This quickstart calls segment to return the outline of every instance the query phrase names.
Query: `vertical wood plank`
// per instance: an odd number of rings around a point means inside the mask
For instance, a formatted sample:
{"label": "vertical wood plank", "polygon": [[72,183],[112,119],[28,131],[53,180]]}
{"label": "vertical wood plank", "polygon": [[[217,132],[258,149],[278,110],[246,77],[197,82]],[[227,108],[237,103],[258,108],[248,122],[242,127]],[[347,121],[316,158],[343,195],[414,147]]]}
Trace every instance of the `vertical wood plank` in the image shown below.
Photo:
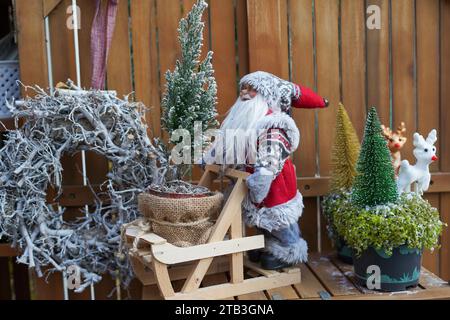
{"label": "vertical wood plank", "polygon": [[[392,116],[394,126],[404,121],[409,132],[415,132],[417,128],[416,117],[416,104],[414,50],[414,1],[406,0],[397,0],[392,2],[392,55],[393,77],[393,103]],[[414,159],[412,152],[413,147],[411,143],[407,143],[402,150],[402,154],[403,158]]]}
{"label": "vertical wood plank", "polygon": [[16,298],[16,300],[29,300],[30,298],[30,290],[29,279],[28,266],[23,264],[14,263],[13,266],[14,286],[14,290]]}
{"label": "vertical wood plank", "polygon": [[[244,269],[243,256],[243,252],[231,254],[230,265],[230,277],[232,283],[239,283],[243,282],[244,278],[244,274],[243,273]],[[242,224],[242,213],[240,212],[235,215],[231,224],[230,231],[230,238],[235,239],[242,238],[243,231]]]}
{"label": "vertical wood plank", "polygon": [[[422,264],[424,267],[432,272],[437,275],[439,274],[439,263],[440,250],[434,250],[436,251],[432,252],[429,250],[424,250],[422,260]],[[425,194],[424,198],[430,202],[431,206],[432,206],[439,209],[437,210],[440,210],[440,195],[438,194]]]}
{"label": "vertical wood plank", "polygon": [[[422,135],[426,136],[433,129],[437,129],[440,133],[439,116],[439,94],[440,90],[439,85],[439,1],[416,0],[416,11],[417,21],[416,25],[417,33],[417,50],[417,108],[418,130]],[[434,163],[430,167],[431,171],[439,171],[439,161]],[[408,129],[408,136],[412,137],[413,131]],[[406,143],[412,144],[412,138]]]}
{"label": "vertical wood plank", "polygon": [[[55,86],[58,82],[64,82],[69,78],[76,82],[76,72],[73,31],[67,27],[67,23],[70,16],[67,8],[71,8],[72,4],[70,0],[63,0],[59,6],[55,8],[49,16],[50,34],[51,41],[53,78]],[[77,3],[80,9],[79,16],[80,21],[79,38],[79,44],[81,81],[82,87],[90,88],[91,71],[90,48],[90,36],[91,26],[95,11],[95,5],[89,0],[78,0]]]}
{"label": "vertical wood plank", "polygon": [[[90,0],[77,0],[77,3],[80,8],[80,20],[81,28],[78,34],[79,39],[80,55],[80,63],[81,81],[82,87],[86,88],[90,88],[91,84],[91,80],[92,66],[91,61],[90,38],[92,22],[95,14],[95,4]],[[73,33],[72,31],[70,37],[65,41],[71,41],[73,44]],[[76,61],[72,60],[70,63],[74,65]]]}
{"label": "vertical wood plank", "polygon": [[62,278],[61,273],[55,273],[50,276],[48,283],[45,278],[45,274],[41,279],[34,274],[33,277],[35,282],[36,296],[36,300],[63,300],[64,298],[62,284]]}
{"label": "vertical wood plank", "polygon": [[280,0],[279,7],[279,25],[281,36],[281,53],[280,57],[281,61],[281,65],[283,72],[287,72],[286,74],[282,74],[282,78],[289,79],[289,42],[288,25],[287,0]]}
{"label": "vertical wood plank", "polygon": [[131,60],[129,34],[129,22],[128,1],[119,1],[116,20],[116,24],[110,49],[107,67],[107,85],[108,89],[116,90],[119,96],[126,95],[132,92],[131,73]]}
{"label": "vertical wood plank", "polygon": [[166,81],[164,76],[167,70],[171,70],[174,68],[177,58],[179,58],[180,48],[178,42],[178,34],[177,30],[181,13],[180,1],[176,0],[166,1],[168,0],[157,0],[157,12],[156,14],[159,39],[159,61],[161,76],[161,91],[164,92],[164,88]]}
{"label": "vertical wood plank", "polygon": [[[450,280],[450,232],[449,227],[445,227],[443,231],[441,238],[441,245],[439,263],[440,261],[439,270],[439,275],[442,279],[446,280]],[[441,205],[440,207],[441,219],[450,226],[450,193],[441,193]]]}
{"label": "vertical wood plank", "polygon": [[390,9],[389,6],[390,0],[369,0],[366,5],[377,5],[381,10],[381,29],[375,29],[371,30],[367,29],[366,34],[367,69],[367,107],[376,106],[380,117],[381,122],[387,125],[391,123],[390,106],[390,63],[389,14]]}
{"label": "vertical wood plank", "polygon": [[238,60],[238,70],[240,79],[249,72],[249,61],[248,38],[248,32],[247,9],[247,4],[246,0],[237,0],[236,7],[237,40]]}
{"label": "vertical wood plank", "polygon": [[10,261],[8,257],[0,257],[0,300],[11,300],[12,296],[11,288],[10,283],[9,260]]}
{"label": "vertical wood plank", "polygon": [[[197,1],[198,0],[181,0],[182,7],[183,11],[182,12],[184,17],[190,10],[191,10],[193,6]],[[206,2],[209,2],[209,0],[206,0]]]}
{"label": "vertical wood plank", "polygon": [[[321,0],[315,0],[316,16],[316,42],[317,46],[316,50],[317,54],[317,83],[318,93],[329,99],[330,105],[336,108],[340,100],[339,80],[339,44],[338,46],[339,37],[338,32],[339,2],[335,1]],[[329,132],[329,128],[333,128],[335,121],[335,113],[328,109],[323,109],[318,111],[319,123],[319,129],[318,140],[320,175],[328,175],[330,171],[330,165],[331,159],[330,152],[332,145],[332,138]]]}
{"label": "vertical wood plank", "polygon": [[[55,85],[59,82],[66,82],[69,78],[76,82],[76,67],[75,62],[74,41],[73,30],[67,28],[67,21],[70,17],[66,10],[72,5],[70,0],[63,0],[59,6],[50,14],[49,18],[51,42],[52,60],[53,80]],[[84,18],[80,4],[79,3],[81,14],[81,22]],[[82,34],[81,30],[84,30],[82,25],[79,34]],[[82,51],[80,47],[80,52]]]}
{"label": "vertical wood plank", "polygon": [[131,16],[133,47],[134,75],[135,93],[136,100],[142,102],[151,109],[146,113],[146,120],[149,127],[149,132],[150,136],[157,137],[161,135],[160,120],[161,113],[160,106],[160,87],[158,65],[158,54],[156,36],[156,11],[155,1],[131,1]]}
{"label": "vertical wood plank", "polygon": [[[330,102],[330,106],[335,109],[341,99],[340,95],[339,54],[339,26],[338,22],[339,16],[339,2],[335,1],[319,0],[315,0],[315,7],[316,25],[315,23],[316,37],[317,81],[317,89],[319,94],[328,98]],[[334,127],[335,119],[335,112],[328,108],[326,109],[318,110],[318,137],[319,175],[329,175],[330,171],[331,157],[330,151],[332,146],[332,134],[330,134],[329,129]],[[330,243],[327,236],[325,219],[321,217],[320,226],[320,233],[321,244],[318,249],[321,251],[327,251],[331,249]]]}
{"label": "vertical wood plank", "polygon": [[[314,48],[313,11],[312,0],[297,0],[288,2],[290,15],[290,20],[291,50],[290,54],[291,62],[291,80],[311,88],[315,88],[314,68],[315,70]],[[315,112],[311,110],[298,109],[292,111],[292,116],[300,130],[301,136],[300,145],[294,155],[294,163],[296,167],[297,176],[312,177],[316,174],[316,143],[315,120]],[[310,253],[318,250],[317,229],[318,220],[317,211],[317,203],[316,198],[305,198],[304,201],[305,208],[300,223],[303,238],[307,241]]]}
{"label": "vertical wood plank", "polygon": [[289,73],[287,61],[288,55],[287,30],[286,19],[287,21],[286,2],[282,0],[248,0],[247,4],[249,39],[249,55],[250,63],[249,68],[251,72],[262,70],[272,73],[287,80]]}
{"label": "vertical wood plank", "polygon": [[[440,55],[441,59],[440,70],[441,81],[440,94],[441,99],[440,112],[441,130],[439,136],[440,142],[439,147],[441,156],[439,160],[442,172],[450,172],[450,126],[449,128],[450,119],[450,39],[448,35],[450,31],[450,1],[440,0],[440,6],[441,13],[440,20],[441,25],[440,40]],[[442,247],[440,251],[440,276],[446,280],[450,280],[450,228],[445,228],[441,238]],[[441,193],[441,217],[443,221],[450,225],[450,193]]]}
{"label": "vertical wood plank", "polygon": [[365,31],[366,27],[365,23],[366,21],[364,13],[365,11],[364,1],[344,0],[341,3],[341,36],[342,94],[342,101],[346,108],[357,132],[361,140],[363,134],[366,109],[366,88],[365,84],[366,74]]}
{"label": "vertical wood plank", "polygon": [[[312,16],[312,0],[299,0],[297,1],[289,1],[290,22],[291,44],[291,51],[292,81],[311,88],[315,88],[314,69],[315,62],[314,60],[313,33],[314,35]],[[291,114],[300,130],[301,136],[300,146],[294,156],[294,163],[296,166],[298,176],[310,177],[315,175],[316,171],[315,118],[313,110],[297,109]]]}
{"label": "vertical wood plank", "polygon": [[[417,65],[417,108],[418,130],[422,135],[426,135],[434,128],[440,132],[439,119],[439,89],[439,1],[416,0],[416,43]],[[425,251],[423,257],[423,265],[429,270],[436,274],[439,274],[439,251],[433,252]],[[440,210],[440,194],[429,194],[425,196],[432,206]],[[430,171],[439,171],[439,161],[430,165]],[[413,132],[408,131],[408,144],[412,144],[412,136]]]}
{"label": "vertical wood plank", "polygon": [[235,32],[234,5],[232,1],[210,0],[211,31],[211,47],[214,54],[214,62],[215,75],[218,87],[218,105],[217,109],[222,119],[228,110],[236,100],[236,80],[237,74],[235,66],[236,55],[235,46]]}
{"label": "vertical wood plank", "polygon": [[439,160],[441,171],[446,172],[450,172],[450,130],[449,126],[450,120],[450,44],[450,38],[448,37],[450,30],[450,1],[440,0],[440,9],[441,13],[440,20],[441,25],[440,28],[440,55],[441,59],[440,68],[441,85],[440,90],[440,115],[441,131],[438,136],[438,141],[439,145],[438,152],[441,156]]}
{"label": "vertical wood plank", "polygon": [[[159,59],[160,85],[161,97],[165,91],[166,80],[165,75],[168,70],[173,70],[177,59],[180,57],[180,47],[178,41],[178,33],[177,29],[181,15],[181,4],[179,0],[173,0],[169,1],[165,0],[156,0],[156,12],[158,45],[159,51],[158,57]],[[160,133],[166,142],[168,139],[167,134],[164,130]]]}
{"label": "vertical wood plank", "polygon": [[[23,83],[29,85],[36,84],[44,88],[48,87],[47,63],[46,59],[44,26],[42,14],[43,12],[43,5],[42,1],[36,1],[16,0],[16,11],[18,38],[18,45],[20,64],[20,78]],[[30,90],[27,94],[33,94]]]}

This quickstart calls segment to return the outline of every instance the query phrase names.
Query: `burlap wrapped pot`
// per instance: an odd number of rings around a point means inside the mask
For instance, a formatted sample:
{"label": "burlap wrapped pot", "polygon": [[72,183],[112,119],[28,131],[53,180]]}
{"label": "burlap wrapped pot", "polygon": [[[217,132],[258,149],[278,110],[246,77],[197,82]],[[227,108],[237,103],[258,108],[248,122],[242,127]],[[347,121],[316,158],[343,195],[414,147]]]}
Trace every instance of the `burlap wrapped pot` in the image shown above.
{"label": "burlap wrapped pot", "polygon": [[138,200],[139,210],[151,223],[152,232],[164,238],[173,245],[184,247],[201,244],[205,243],[208,239],[216,218],[220,212],[223,200],[223,194],[218,192],[209,196],[182,198],[178,198],[168,197],[152,193],[143,193],[139,195]]}
{"label": "burlap wrapped pot", "polygon": [[187,223],[200,220],[206,218],[216,218],[219,211],[222,205],[223,197],[222,193],[217,192],[212,194],[211,196],[177,198],[162,196],[152,193],[143,193],[139,195],[138,202],[140,212],[146,217],[159,221],[175,223]]}

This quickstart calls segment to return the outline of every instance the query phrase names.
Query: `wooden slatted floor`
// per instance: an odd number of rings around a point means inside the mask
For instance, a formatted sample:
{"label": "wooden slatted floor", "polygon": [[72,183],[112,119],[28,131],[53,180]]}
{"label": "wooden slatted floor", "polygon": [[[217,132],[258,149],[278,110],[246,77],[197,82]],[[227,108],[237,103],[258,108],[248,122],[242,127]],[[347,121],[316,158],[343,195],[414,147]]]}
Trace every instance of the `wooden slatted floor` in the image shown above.
{"label": "wooden slatted floor", "polygon": [[[332,255],[327,255],[311,254],[308,263],[300,265],[302,278],[300,283],[290,286],[233,297],[228,300],[284,300],[311,299],[315,300],[326,299],[437,299],[450,299],[450,285],[445,281],[423,268],[419,286],[408,291],[392,293],[387,293],[372,291],[355,284],[352,266],[341,262]],[[228,281],[228,273],[220,273],[222,274],[207,275],[203,281],[202,286],[224,283]],[[161,299],[156,285],[146,287],[145,299]],[[184,281],[173,281],[175,291],[181,288]]]}

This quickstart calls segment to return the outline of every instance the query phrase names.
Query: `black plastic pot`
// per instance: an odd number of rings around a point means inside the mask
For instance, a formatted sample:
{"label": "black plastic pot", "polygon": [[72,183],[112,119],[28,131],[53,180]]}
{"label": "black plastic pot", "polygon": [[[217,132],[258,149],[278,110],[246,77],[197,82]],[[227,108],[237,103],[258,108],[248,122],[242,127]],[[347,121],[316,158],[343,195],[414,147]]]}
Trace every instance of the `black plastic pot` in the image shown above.
{"label": "black plastic pot", "polygon": [[336,241],[335,245],[337,252],[337,256],[339,260],[347,264],[353,265],[353,254],[352,250],[347,244],[344,239],[340,238]]}
{"label": "black plastic pot", "polygon": [[362,253],[359,257],[353,254],[354,272],[357,280],[360,285],[367,287],[367,280],[373,273],[373,271],[368,270],[369,266],[378,266],[380,271],[380,288],[375,288],[375,290],[386,291],[390,292],[397,291],[403,291],[409,288],[417,286],[419,281],[421,266],[422,250],[418,249],[411,249],[401,245],[393,250],[393,254],[389,256],[382,250],[377,250],[371,247]]}

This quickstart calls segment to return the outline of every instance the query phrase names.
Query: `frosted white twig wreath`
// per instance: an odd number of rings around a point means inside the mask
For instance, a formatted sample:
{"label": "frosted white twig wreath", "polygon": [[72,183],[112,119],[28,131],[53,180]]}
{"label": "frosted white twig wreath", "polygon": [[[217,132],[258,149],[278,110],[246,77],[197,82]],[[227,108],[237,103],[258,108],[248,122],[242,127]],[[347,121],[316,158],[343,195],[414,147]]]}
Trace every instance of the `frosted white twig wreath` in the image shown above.
{"label": "frosted white twig wreath", "polygon": [[[118,272],[123,285],[128,285],[133,276],[126,257],[120,252],[120,228],[123,224],[135,220],[139,214],[137,208],[137,195],[152,183],[157,171],[158,161],[164,161],[162,154],[151,142],[146,133],[147,128],[143,120],[144,110],[143,105],[118,98],[114,92],[98,91],[84,91],[71,85],[71,90],[56,90],[55,94],[50,95],[37,86],[25,88],[36,91],[36,97],[7,104],[16,120],[16,129],[8,132],[4,146],[0,151],[0,238],[5,238],[22,251],[18,261],[34,268],[39,276],[44,276],[44,267],[50,267],[47,272],[63,271],[74,264],[80,268],[82,280],[79,292],[91,284],[99,281],[103,273],[109,273],[115,278]],[[90,150],[102,155],[113,164],[102,187],[105,197],[97,195],[94,207],[74,221],[64,221],[63,210],[57,207],[57,196],[54,203],[47,203],[47,190],[50,185],[61,194],[62,166],[60,160],[64,153],[74,154],[82,150]],[[18,119],[25,119],[25,124],[19,128]]]}

